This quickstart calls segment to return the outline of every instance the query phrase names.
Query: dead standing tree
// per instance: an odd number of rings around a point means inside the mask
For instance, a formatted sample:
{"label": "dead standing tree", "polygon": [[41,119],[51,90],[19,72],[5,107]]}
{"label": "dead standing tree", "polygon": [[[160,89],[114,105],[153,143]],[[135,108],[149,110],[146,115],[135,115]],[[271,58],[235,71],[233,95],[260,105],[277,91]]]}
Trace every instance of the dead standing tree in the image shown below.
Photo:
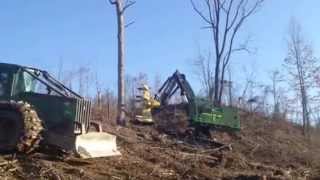
{"label": "dead standing tree", "polygon": [[210,52],[207,58],[199,53],[198,58],[194,61],[194,65],[196,69],[196,75],[198,76],[203,88],[205,95],[209,100],[211,102],[213,102],[214,84],[214,78],[212,69],[211,56]]}
{"label": "dead standing tree", "polygon": [[282,76],[278,70],[275,70],[271,72],[270,79],[272,84],[271,85],[271,92],[273,100],[273,108],[272,110],[273,118],[278,120],[281,119],[280,105],[281,95],[279,84],[283,81],[283,77]]}
{"label": "dead standing tree", "polygon": [[[194,10],[202,19],[207,25],[207,26],[203,28],[210,29],[211,33],[212,31],[214,41],[213,41],[215,57],[214,84],[214,98],[213,98],[215,106],[220,106],[223,92],[223,84],[227,67],[230,61],[231,57],[234,52],[241,51],[248,51],[247,47],[248,41],[241,45],[236,47],[234,44],[240,29],[243,25],[246,20],[261,6],[264,0],[256,0],[252,1],[246,0],[201,0],[202,3],[195,4],[194,0],[190,0]],[[205,11],[200,10],[201,4],[205,7]]]}
{"label": "dead standing tree", "polygon": [[287,70],[290,77],[289,81],[291,86],[296,92],[298,95],[298,99],[301,103],[302,115],[303,131],[304,135],[308,136],[310,123],[309,101],[309,97],[308,93],[311,89],[314,81],[314,75],[319,71],[319,67],[317,63],[317,59],[314,57],[313,50],[312,46],[306,42],[302,35],[301,27],[296,21],[292,21],[289,28],[288,51],[287,57],[285,58],[284,65]]}
{"label": "dead standing tree", "polygon": [[117,21],[118,31],[118,106],[117,121],[118,125],[122,125],[124,126],[126,124],[125,115],[125,71],[124,67],[125,61],[125,28],[132,24],[133,23],[130,23],[126,25],[125,22],[124,14],[126,10],[130,7],[135,4],[135,1],[125,0],[109,0],[110,4],[114,5],[116,8]]}

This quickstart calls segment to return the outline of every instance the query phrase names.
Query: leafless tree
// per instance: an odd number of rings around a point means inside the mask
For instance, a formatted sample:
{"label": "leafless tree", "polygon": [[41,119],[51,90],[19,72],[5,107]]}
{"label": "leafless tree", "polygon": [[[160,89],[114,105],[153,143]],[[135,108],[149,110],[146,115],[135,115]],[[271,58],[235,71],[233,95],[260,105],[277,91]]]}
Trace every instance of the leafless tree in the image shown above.
{"label": "leafless tree", "polygon": [[62,68],[61,66],[61,71],[59,66],[59,68],[60,78],[63,84],[70,88],[71,89],[75,89],[72,87],[76,84],[77,87],[78,85],[78,91],[77,91],[80,95],[88,97],[89,95],[89,87],[92,85],[90,79],[91,79],[90,68],[89,68],[86,66],[80,66],[79,68],[62,72]]}
{"label": "leafless tree", "polygon": [[156,94],[161,87],[163,82],[162,81],[161,75],[160,74],[156,74],[154,77],[152,88],[152,90],[151,88],[153,94]]}
{"label": "leafless tree", "polygon": [[106,126],[115,125],[116,123],[115,121],[117,113],[117,109],[116,105],[117,99],[115,95],[112,90],[108,89],[106,89],[102,90],[101,87],[97,87],[97,89],[99,92],[93,98],[93,118],[98,121],[104,122]]}
{"label": "leafless tree", "polygon": [[86,67],[81,67],[75,72],[77,76],[79,79],[79,89],[78,91],[80,95],[84,96],[88,96],[89,86],[90,81],[89,83],[89,81],[90,69]]}
{"label": "leafless tree", "polygon": [[243,71],[245,76],[245,82],[240,84],[242,85],[237,88],[237,89],[241,89],[238,96],[238,108],[244,109],[248,108],[246,106],[247,101],[254,98],[254,94],[253,91],[257,84],[255,77],[256,77],[256,72],[254,68],[253,70],[253,66],[249,71],[247,68],[248,67],[243,67]]}
{"label": "leafless tree", "polygon": [[[214,41],[213,42],[213,51],[215,55],[214,84],[214,104],[220,107],[221,103],[221,99],[223,92],[223,84],[225,76],[226,69],[230,61],[232,54],[239,51],[248,51],[247,45],[248,41],[238,46],[234,45],[239,33],[240,29],[251,15],[253,15],[259,8],[262,4],[264,0],[255,0],[251,1],[247,0],[197,0],[196,4],[194,0],[190,0],[194,10],[201,18],[207,25],[203,28],[209,29],[212,33]],[[202,6],[205,10],[200,9]]]}
{"label": "leafless tree", "polygon": [[233,84],[234,84],[232,80],[232,72],[230,66],[227,69],[227,75],[228,75],[227,79],[223,81],[224,90],[225,89],[227,89],[227,91],[224,91],[223,94],[222,102],[224,105],[233,106],[234,90]]}
{"label": "leafless tree", "polygon": [[212,69],[211,56],[210,52],[207,57],[199,53],[198,58],[194,61],[195,71],[196,74],[201,82],[203,90],[205,95],[209,100],[209,101],[213,102],[214,88],[214,77]]}
{"label": "leafless tree", "polygon": [[281,119],[280,104],[281,97],[279,84],[283,81],[283,77],[282,76],[278,70],[275,70],[271,72],[270,78],[272,83],[271,86],[271,92],[273,100],[273,118],[276,119]]}
{"label": "leafless tree", "polygon": [[302,34],[301,27],[298,22],[293,20],[289,27],[288,48],[288,52],[287,56],[284,61],[284,65],[286,68],[290,77],[289,81],[291,86],[296,92],[298,94],[299,100],[301,104],[302,116],[303,130],[304,134],[308,136],[308,134],[310,123],[309,101],[310,99],[309,92],[312,87],[314,80],[314,75],[319,71],[319,67],[317,63],[317,59],[314,56],[313,49],[311,45],[305,39]]}
{"label": "leafless tree", "polygon": [[126,113],[132,115],[135,109],[136,96],[139,93],[138,88],[142,86],[143,85],[148,85],[148,78],[147,74],[143,73],[138,73],[138,74],[134,76],[130,75],[126,75],[125,82],[126,80],[126,86],[125,91],[126,96],[125,100],[126,104]]}
{"label": "leafless tree", "polygon": [[63,66],[63,61],[62,57],[60,57],[58,67],[57,76],[57,78],[60,82],[62,80]]}
{"label": "leafless tree", "polygon": [[95,75],[95,82],[96,96],[95,98],[97,107],[100,111],[101,108],[101,104],[102,94],[102,87],[100,82],[99,81],[97,73]]}
{"label": "leafless tree", "polygon": [[108,0],[110,4],[115,6],[116,10],[117,19],[118,35],[118,110],[117,121],[118,125],[122,125],[123,127],[126,123],[125,116],[125,73],[124,64],[125,66],[125,28],[133,23],[130,23],[126,25],[125,22],[124,14],[126,10],[130,7],[135,4],[135,1],[125,0]]}

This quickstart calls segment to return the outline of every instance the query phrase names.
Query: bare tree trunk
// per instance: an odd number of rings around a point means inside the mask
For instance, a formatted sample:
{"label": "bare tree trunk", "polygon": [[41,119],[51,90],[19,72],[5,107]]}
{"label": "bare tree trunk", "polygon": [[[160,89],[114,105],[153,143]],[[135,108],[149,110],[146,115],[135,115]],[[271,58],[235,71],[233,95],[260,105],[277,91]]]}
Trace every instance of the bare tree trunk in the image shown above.
{"label": "bare tree trunk", "polygon": [[125,76],[124,78],[125,70],[124,66],[125,64],[125,27],[126,29],[124,14],[125,10],[131,6],[136,2],[132,1],[126,1],[125,4],[123,0],[109,0],[110,4],[115,5],[116,7],[117,20],[118,32],[118,97],[117,118],[117,124],[120,125],[124,126],[126,125],[125,114]]}
{"label": "bare tree trunk", "polygon": [[233,98],[232,89],[233,85],[231,71],[232,70],[228,69],[229,81],[228,87],[229,89],[229,106],[232,107],[233,105]]}
{"label": "bare tree trunk", "polygon": [[214,105],[216,106],[220,106],[219,95],[220,83],[219,81],[220,77],[219,79],[220,73],[220,60],[217,59],[216,61],[215,74],[214,92]]}
{"label": "bare tree trunk", "polygon": [[[302,63],[304,57],[302,57],[303,51],[302,53],[303,49],[299,46],[301,46],[299,36],[298,38],[297,34],[292,34],[292,38],[295,43],[293,46],[295,50],[296,65],[298,76],[297,76],[300,88],[301,98],[302,111],[303,125],[303,133],[306,137],[308,134],[308,124],[309,119],[308,106],[308,99],[306,89],[305,75],[304,71],[306,71],[305,67],[303,65],[303,61]],[[292,33],[294,33],[295,32],[293,28]]]}
{"label": "bare tree trunk", "polygon": [[[278,92],[279,90],[278,84],[282,81],[283,81],[280,72],[277,70],[275,70],[271,72],[271,74],[270,78],[272,82],[271,90],[273,101],[272,117],[277,120],[284,120],[283,115],[285,110],[281,110],[280,107],[280,96],[282,96],[281,93]],[[283,101],[282,104],[285,104]]]}
{"label": "bare tree trunk", "polygon": [[292,80],[290,82],[294,89],[298,90],[299,97],[298,97],[301,103],[302,114],[303,132],[305,136],[309,137],[310,122],[309,107],[309,100],[308,93],[311,89],[314,82],[314,75],[320,68],[318,64],[316,59],[313,54],[313,50],[312,46],[307,43],[303,37],[301,31],[301,26],[297,22],[293,21],[290,26],[289,38],[288,45],[288,54],[285,60],[285,64],[287,68],[289,73],[292,77]]}
{"label": "bare tree trunk", "polygon": [[58,75],[57,76],[59,81],[62,81],[62,75],[63,71],[62,73],[63,69],[63,61],[61,56],[59,60],[58,71]]}
{"label": "bare tree trunk", "polygon": [[303,132],[305,136],[308,136],[309,130],[309,124],[310,126],[309,119],[308,103],[308,99],[305,88],[304,89],[304,84],[302,84],[300,90],[301,88],[301,99],[303,118]]}
{"label": "bare tree trunk", "polygon": [[204,55],[199,54],[198,58],[195,60],[194,64],[196,68],[196,71],[195,71],[200,80],[201,81],[203,90],[205,90],[205,94],[209,101],[210,102],[213,104],[214,100],[214,71],[211,65],[212,63],[211,64],[212,59],[211,58],[211,54],[209,53],[208,57],[202,56]]}
{"label": "bare tree trunk", "polygon": [[125,41],[124,43],[125,37],[125,32],[124,17],[122,12],[123,8],[123,4],[122,0],[118,0],[116,6],[117,15],[118,29],[118,104],[117,123],[120,125],[125,125],[125,110],[124,112],[125,104],[125,83],[124,74],[125,68],[124,70],[125,59],[125,55],[124,57],[125,51]]}
{"label": "bare tree trunk", "polygon": [[222,103],[222,98],[224,90],[225,76],[225,68],[222,69],[220,84],[220,87],[218,101],[219,105],[223,104]]}

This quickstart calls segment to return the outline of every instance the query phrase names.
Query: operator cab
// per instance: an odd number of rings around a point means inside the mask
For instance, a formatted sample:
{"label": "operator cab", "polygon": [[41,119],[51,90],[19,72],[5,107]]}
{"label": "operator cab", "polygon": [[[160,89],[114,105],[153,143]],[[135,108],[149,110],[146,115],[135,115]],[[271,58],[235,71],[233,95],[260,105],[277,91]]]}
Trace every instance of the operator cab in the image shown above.
{"label": "operator cab", "polygon": [[67,97],[78,99],[82,99],[82,97],[68,88],[58,81],[53,78],[48,72],[34,68],[16,65],[14,64],[0,63],[0,99],[8,99],[11,97],[18,95],[22,93],[32,93],[50,95],[58,96]]}
{"label": "operator cab", "polygon": [[[42,119],[47,129],[45,139],[51,142],[55,142],[52,144],[57,144],[56,139],[66,139],[70,136],[70,140],[65,141],[74,141],[74,133],[79,132],[81,128],[80,124],[84,126],[87,131],[91,115],[91,102],[85,100],[79,95],[74,92],[52,77],[48,72],[34,68],[16,65],[12,64],[0,63],[0,101],[5,102],[16,101],[29,102],[36,111],[40,119]],[[64,143],[58,146],[62,146],[65,149],[72,149],[73,147],[67,146],[75,143]]]}
{"label": "operator cab", "polygon": [[[18,76],[16,86],[16,93],[24,92],[27,93],[35,93],[53,95],[58,95],[57,93],[53,94],[51,88],[47,86],[43,83],[34,77],[35,76],[40,76],[40,72],[30,69],[22,69],[18,74]],[[33,74],[34,76],[31,75]]]}

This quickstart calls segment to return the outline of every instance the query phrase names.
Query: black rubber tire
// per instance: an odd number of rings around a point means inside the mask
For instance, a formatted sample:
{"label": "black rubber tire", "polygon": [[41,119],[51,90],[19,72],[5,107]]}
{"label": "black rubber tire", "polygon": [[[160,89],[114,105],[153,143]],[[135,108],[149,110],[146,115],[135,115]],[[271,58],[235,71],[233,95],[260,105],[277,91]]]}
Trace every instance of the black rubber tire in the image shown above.
{"label": "black rubber tire", "polygon": [[17,150],[17,144],[19,143],[20,139],[23,134],[24,125],[23,124],[23,120],[21,116],[21,115],[16,112],[12,111],[1,110],[0,113],[0,152],[8,152],[12,151]]}
{"label": "black rubber tire", "polygon": [[14,105],[17,106],[19,111],[22,115],[23,119],[23,123],[24,127],[22,135],[17,145],[18,151],[22,152],[27,154],[33,152],[39,146],[40,142],[42,139],[42,133],[44,129],[43,121],[39,118],[37,112],[33,109],[31,105],[25,102],[18,102]]}
{"label": "black rubber tire", "polygon": [[[7,151],[17,150],[17,151],[28,154],[34,151],[39,145],[42,138],[42,133],[44,129],[43,126],[43,122],[39,118],[36,111],[32,108],[30,104],[23,102],[16,102],[13,101],[5,103],[0,103],[0,121],[4,122],[1,129],[6,129],[6,126],[10,127],[9,130],[4,130],[8,133],[3,132],[3,142],[1,146],[0,150]],[[4,142],[7,137],[7,143]]]}

